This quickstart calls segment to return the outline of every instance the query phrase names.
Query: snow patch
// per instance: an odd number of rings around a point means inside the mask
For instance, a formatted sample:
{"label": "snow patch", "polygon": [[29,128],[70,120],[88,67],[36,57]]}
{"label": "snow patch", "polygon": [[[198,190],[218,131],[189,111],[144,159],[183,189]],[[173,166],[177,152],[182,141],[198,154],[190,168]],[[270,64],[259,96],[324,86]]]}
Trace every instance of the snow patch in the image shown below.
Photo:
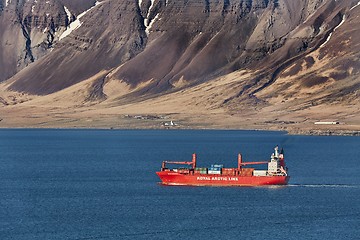
{"label": "snow patch", "polygon": [[142,0],[138,0],[138,4],[141,9]]}
{"label": "snow patch", "polygon": [[342,25],[343,25],[344,21],[345,23],[346,17],[344,14],[342,20],[339,25],[334,28],[333,32],[337,29]]}
{"label": "snow patch", "polygon": [[146,33],[149,34],[150,29],[153,24],[156,20],[158,16],[158,14],[156,15],[154,19],[152,19],[152,22],[149,18],[151,13],[151,11],[154,5],[155,0],[151,0],[151,4],[148,10],[146,18],[144,20],[144,24],[146,29],[145,30]]}
{"label": "snow patch", "polygon": [[65,30],[59,38],[59,42],[60,41],[64,38],[68,36],[71,32],[79,28],[84,23],[79,20],[90,11],[96,7],[97,6],[103,3],[104,2],[99,2],[97,1],[94,6],[89,9],[78,15],[75,21],[71,22],[67,29]]}
{"label": "snow patch", "polygon": [[155,0],[151,0],[151,4],[148,11],[147,16],[148,19],[150,14],[150,13],[154,5]]}
{"label": "snow patch", "polygon": [[[37,0],[35,0],[31,8],[31,12],[34,13],[36,4],[37,4]],[[30,0],[28,0],[28,1],[29,1]]]}
{"label": "snow patch", "polygon": [[5,5],[6,6],[8,6],[11,2],[11,0],[6,0]]}
{"label": "snow patch", "polygon": [[324,43],[320,46],[320,48],[324,47],[329,41],[331,38],[333,32],[331,32]]}
{"label": "snow patch", "polygon": [[150,32],[150,30],[155,21],[158,19],[159,15],[160,14],[157,14],[154,19],[150,22],[148,26],[147,25],[145,32],[146,30],[147,36]]}
{"label": "snow patch", "polygon": [[64,9],[67,15],[68,21],[69,24],[71,21],[72,14],[71,13],[67,7],[65,6],[64,5]]}
{"label": "snow patch", "polygon": [[345,22],[346,18],[346,17],[347,16],[343,15],[342,21],[339,23],[329,35],[326,40],[319,48],[321,48],[327,44],[331,38],[332,34]]}
{"label": "snow patch", "polygon": [[360,4],[360,0],[356,5],[351,8],[350,7],[350,11],[359,6]]}
{"label": "snow patch", "polygon": [[77,19],[73,22],[69,25],[69,26],[62,34],[59,38],[59,41],[61,41],[61,40],[69,35],[70,35],[71,32],[79,28],[82,24],[79,19]]}

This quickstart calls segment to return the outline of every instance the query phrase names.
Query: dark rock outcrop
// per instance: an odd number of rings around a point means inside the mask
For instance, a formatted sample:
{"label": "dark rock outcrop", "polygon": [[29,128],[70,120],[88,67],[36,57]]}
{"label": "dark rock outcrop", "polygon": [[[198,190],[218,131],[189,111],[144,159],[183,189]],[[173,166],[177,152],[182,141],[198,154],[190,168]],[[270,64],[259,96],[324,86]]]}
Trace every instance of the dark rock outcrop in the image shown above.
{"label": "dark rock outcrop", "polygon": [[0,16],[0,42],[1,46],[0,53],[0,65],[3,71],[0,71],[0,81],[5,80],[29,65],[31,63],[36,61],[50,52],[53,47],[57,32],[65,28],[69,23],[68,18],[63,6],[58,2],[54,0],[44,1],[28,0],[30,1],[14,1],[7,1],[7,5],[2,3],[3,10]]}

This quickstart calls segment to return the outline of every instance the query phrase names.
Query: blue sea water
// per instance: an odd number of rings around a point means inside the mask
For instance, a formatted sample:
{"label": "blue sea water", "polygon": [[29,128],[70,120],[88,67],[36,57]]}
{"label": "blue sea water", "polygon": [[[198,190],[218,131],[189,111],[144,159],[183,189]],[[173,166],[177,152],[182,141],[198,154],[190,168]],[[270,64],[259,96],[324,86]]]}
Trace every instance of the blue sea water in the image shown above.
{"label": "blue sea water", "polygon": [[[220,239],[360,239],[360,138],[335,136],[291,136],[281,132],[243,131],[133,130],[35,130],[20,129],[16,130],[0,130],[0,240],[19,239],[23,240],[46,239]],[[241,152],[245,161],[268,160],[275,144],[284,147],[286,163],[290,171],[291,178],[288,186],[280,187],[175,187],[161,185],[155,173],[159,169],[163,160],[190,160],[193,152],[198,153],[198,166],[206,167],[218,162],[228,167],[237,167],[237,154]]]}

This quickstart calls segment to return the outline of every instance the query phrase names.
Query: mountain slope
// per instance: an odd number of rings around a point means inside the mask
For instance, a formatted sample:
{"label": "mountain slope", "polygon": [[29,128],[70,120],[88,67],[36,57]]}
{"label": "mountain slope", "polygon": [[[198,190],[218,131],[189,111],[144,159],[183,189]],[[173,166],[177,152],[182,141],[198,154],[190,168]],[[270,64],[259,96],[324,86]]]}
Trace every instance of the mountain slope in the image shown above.
{"label": "mountain slope", "polygon": [[[11,1],[6,7],[3,0],[0,15],[0,51],[0,67],[6,71],[1,71],[0,80],[9,79],[2,84],[4,91],[27,93],[34,100],[38,96],[57,95],[64,91],[69,93],[80,84],[87,87],[76,103],[77,107],[91,103],[105,108],[127,104],[143,104],[145,100],[157,102],[164,96],[175,96],[180,98],[197,88],[204,102],[189,101],[185,109],[198,103],[207,109],[217,109],[225,114],[235,115],[247,109],[255,114],[270,111],[277,112],[280,116],[296,113],[300,118],[308,119],[305,113],[312,114],[311,121],[321,116],[313,113],[324,107],[344,106],[348,107],[344,116],[358,110],[359,69],[358,18],[360,11],[359,1],[311,0],[294,1],[290,0],[178,1],[164,0],[122,1],[108,0],[97,2],[54,0],[38,6],[35,1]],[[2,98],[5,105],[15,101],[3,94]],[[211,90],[207,92],[198,86],[208,86]],[[153,111],[157,112],[157,105],[153,105]],[[29,101],[27,97],[20,101]],[[277,114],[270,116],[277,118]]]}

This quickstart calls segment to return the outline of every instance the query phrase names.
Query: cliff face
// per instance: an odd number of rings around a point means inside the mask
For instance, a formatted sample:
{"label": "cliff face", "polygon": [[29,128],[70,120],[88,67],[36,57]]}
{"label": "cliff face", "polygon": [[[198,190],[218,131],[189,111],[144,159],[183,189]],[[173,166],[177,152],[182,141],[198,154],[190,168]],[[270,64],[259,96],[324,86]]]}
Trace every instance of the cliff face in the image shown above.
{"label": "cliff face", "polygon": [[275,96],[274,92],[280,91],[289,96],[299,93],[298,88],[304,89],[340,81],[348,81],[346,94],[351,94],[358,89],[358,81],[353,81],[353,76],[359,72],[359,47],[356,41],[359,37],[357,26],[360,7],[356,7],[358,1],[312,0],[202,0],[177,1],[173,0],[125,0],[121,1],[105,0],[100,2],[90,1],[48,0],[8,1],[2,0],[0,8],[0,81],[8,80],[11,90],[40,95],[54,93],[96,76],[92,87],[91,98],[107,99],[103,87],[111,80],[121,81],[136,90],[133,96],[149,96],[175,91],[206,82],[239,70],[245,70],[253,73],[253,77],[247,80],[236,88],[237,93],[223,101],[226,105],[245,97],[270,98]]}
{"label": "cliff face", "polygon": [[52,47],[54,38],[55,28],[57,27],[66,25],[66,13],[63,17],[59,12],[59,5],[52,4],[51,6],[46,6],[46,13],[45,15],[44,4],[34,4],[34,1],[3,1],[0,19],[0,41],[1,45],[0,58],[0,63],[2,70],[0,74],[0,80],[6,79],[46,54],[48,49]]}
{"label": "cliff face", "polygon": [[[90,77],[96,74],[100,71],[113,68],[126,61],[141,51],[144,46],[146,34],[139,29],[143,28],[140,17],[137,13],[138,6],[132,1],[106,1],[108,2],[99,3],[82,13],[75,18],[70,9],[57,2],[53,6],[61,6],[57,16],[58,22],[52,23],[49,19],[52,28],[48,30],[47,22],[43,23],[41,28],[35,27],[29,28],[33,36],[33,31],[42,33],[46,30],[51,32],[51,41],[48,45],[48,37],[44,34],[38,34],[47,39],[44,42],[41,38],[46,54],[34,54],[35,47],[30,47],[31,52],[33,57],[25,62],[36,62],[19,73],[14,78],[13,89],[38,94],[46,94],[58,91]],[[32,37],[31,46],[35,45]],[[19,59],[23,60],[26,58],[22,57]]]}

